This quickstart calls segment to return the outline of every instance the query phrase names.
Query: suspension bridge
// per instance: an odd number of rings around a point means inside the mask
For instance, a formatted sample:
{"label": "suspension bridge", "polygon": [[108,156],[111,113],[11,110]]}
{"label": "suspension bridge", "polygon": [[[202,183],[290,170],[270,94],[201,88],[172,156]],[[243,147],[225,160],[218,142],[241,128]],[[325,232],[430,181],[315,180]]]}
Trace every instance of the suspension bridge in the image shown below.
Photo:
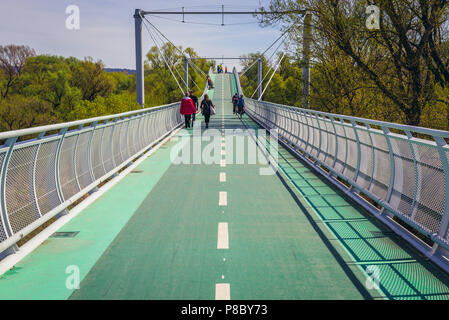
{"label": "suspension bridge", "polygon": [[[448,254],[449,198],[448,132],[326,113],[271,103],[246,97],[246,113],[240,118],[233,114],[232,94],[243,94],[236,68],[230,73],[208,72],[214,83],[214,89],[203,88],[217,107],[207,130],[203,118],[199,113],[192,129],[184,129],[178,103],[98,118],[1,133],[0,138],[4,143],[0,150],[0,274],[0,299],[188,299],[192,300],[291,299],[449,299]],[[138,88],[138,100],[144,97]]]}

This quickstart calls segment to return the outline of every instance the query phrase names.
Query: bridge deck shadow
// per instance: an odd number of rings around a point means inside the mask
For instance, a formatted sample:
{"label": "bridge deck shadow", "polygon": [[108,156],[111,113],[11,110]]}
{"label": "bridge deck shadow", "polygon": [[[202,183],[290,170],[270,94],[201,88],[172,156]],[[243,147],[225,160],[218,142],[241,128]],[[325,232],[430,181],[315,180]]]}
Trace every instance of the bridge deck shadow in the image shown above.
{"label": "bridge deck shadow", "polygon": [[[323,225],[334,238],[328,239],[317,229],[318,233],[324,242],[335,239],[340,248],[336,247],[336,251],[342,251],[351,258],[347,261],[343,261],[342,267],[351,266],[357,266],[367,275],[372,274],[373,268],[377,268],[379,276],[379,285],[382,295],[372,298],[401,299],[441,299],[445,300],[449,298],[449,276],[410,245],[401,239],[369,213],[336,189],[321,177],[317,176],[307,164],[287,149],[279,146],[278,151],[278,162],[279,170],[277,174],[303,211],[309,216],[309,220],[316,226]],[[248,127],[259,128],[248,116],[244,121]],[[269,152],[270,140],[266,139],[265,151]]]}

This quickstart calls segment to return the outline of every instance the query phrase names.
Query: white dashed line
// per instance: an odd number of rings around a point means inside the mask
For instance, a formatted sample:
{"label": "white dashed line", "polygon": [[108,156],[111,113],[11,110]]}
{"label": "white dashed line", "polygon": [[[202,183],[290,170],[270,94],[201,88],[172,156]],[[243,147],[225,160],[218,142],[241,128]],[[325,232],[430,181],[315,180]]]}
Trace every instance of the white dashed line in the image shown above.
{"label": "white dashed line", "polygon": [[228,192],[223,191],[219,192],[219,206],[227,206],[227,193]]}
{"label": "white dashed line", "polygon": [[226,182],[226,173],[222,172],[220,174],[220,182]]}
{"label": "white dashed line", "polygon": [[230,284],[228,283],[218,283],[220,284],[216,284],[215,291],[215,300],[230,300]]}
{"label": "white dashed line", "polygon": [[224,222],[220,222],[218,225],[218,234],[217,245],[217,249],[229,249],[229,245],[228,228],[228,223]]}
{"label": "white dashed line", "polygon": [[226,167],[226,160],[221,160],[220,163],[221,168],[222,167]]}

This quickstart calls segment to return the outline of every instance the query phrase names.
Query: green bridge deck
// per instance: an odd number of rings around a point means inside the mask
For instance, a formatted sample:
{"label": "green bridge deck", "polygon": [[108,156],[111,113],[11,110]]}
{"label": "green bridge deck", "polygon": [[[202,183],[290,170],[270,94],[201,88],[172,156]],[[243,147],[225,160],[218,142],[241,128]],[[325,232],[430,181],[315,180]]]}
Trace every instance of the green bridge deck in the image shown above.
{"label": "green bridge deck", "polygon": [[[182,137],[192,136],[193,131],[182,129],[177,136],[167,143],[91,205],[58,231],[79,231],[74,238],[50,238],[0,278],[0,299],[215,299],[216,284],[229,284],[231,299],[449,299],[449,277],[390,232],[371,216],[355,205],[313,173],[307,166],[279,145],[279,170],[276,175],[259,175],[262,164],[172,164],[170,157],[173,148],[183,141]],[[215,75],[212,95],[217,111],[204,135],[221,138],[223,129],[258,128],[245,114],[242,121],[232,114],[231,94],[235,91],[232,74]],[[66,288],[67,267],[73,265],[80,269],[80,289]],[[380,289],[367,287],[367,268],[379,270]],[[227,138],[223,142],[224,158],[236,148]],[[228,242],[219,236],[219,223],[227,223]],[[208,154],[207,143],[202,143],[203,153]],[[217,242],[225,242],[224,248],[217,248]]]}

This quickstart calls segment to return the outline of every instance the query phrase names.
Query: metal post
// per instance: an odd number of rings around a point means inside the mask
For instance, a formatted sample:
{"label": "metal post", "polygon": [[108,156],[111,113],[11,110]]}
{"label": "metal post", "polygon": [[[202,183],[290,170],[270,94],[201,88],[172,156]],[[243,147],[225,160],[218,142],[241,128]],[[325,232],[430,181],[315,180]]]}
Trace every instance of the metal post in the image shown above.
{"label": "metal post", "polygon": [[224,26],[224,5],[222,5],[222,24],[220,25]]}
{"label": "metal post", "polygon": [[[445,182],[444,187],[445,191],[444,199],[445,199],[442,217],[437,235],[442,239],[446,238],[449,228],[449,185],[448,187],[449,179],[449,163],[446,154],[446,152],[448,145],[443,137],[433,136],[436,143],[438,152],[442,163],[442,167],[444,172],[444,178]],[[433,254],[447,257],[449,254],[448,250],[447,250],[442,247],[437,243],[434,243],[432,250]]]}
{"label": "metal post", "polygon": [[135,24],[135,39],[136,61],[136,99],[138,103],[141,107],[144,107],[144,78],[143,61],[142,38],[142,18],[140,9],[136,9],[134,14]]}
{"label": "metal post", "polygon": [[6,178],[9,161],[13,151],[14,146],[18,138],[19,137],[8,138],[4,146],[8,147],[8,150],[3,161],[3,166],[1,170],[0,181],[0,204],[1,208],[2,220],[4,224],[4,227],[8,237],[12,236],[14,232],[12,227],[9,221],[9,217],[7,212],[6,197]]}
{"label": "metal post", "polygon": [[188,78],[188,58],[186,57],[184,57],[184,80],[186,88],[187,93],[189,91]]}
{"label": "metal post", "polygon": [[262,83],[261,85],[262,79],[262,60],[260,57],[258,60],[258,100],[260,100],[262,95]]}
{"label": "metal post", "polygon": [[303,59],[302,63],[303,71],[302,76],[303,74],[303,108],[307,109],[309,108],[310,86],[310,48],[312,37],[312,16],[310,12],[306,12],[304,19],[303,42]]}

